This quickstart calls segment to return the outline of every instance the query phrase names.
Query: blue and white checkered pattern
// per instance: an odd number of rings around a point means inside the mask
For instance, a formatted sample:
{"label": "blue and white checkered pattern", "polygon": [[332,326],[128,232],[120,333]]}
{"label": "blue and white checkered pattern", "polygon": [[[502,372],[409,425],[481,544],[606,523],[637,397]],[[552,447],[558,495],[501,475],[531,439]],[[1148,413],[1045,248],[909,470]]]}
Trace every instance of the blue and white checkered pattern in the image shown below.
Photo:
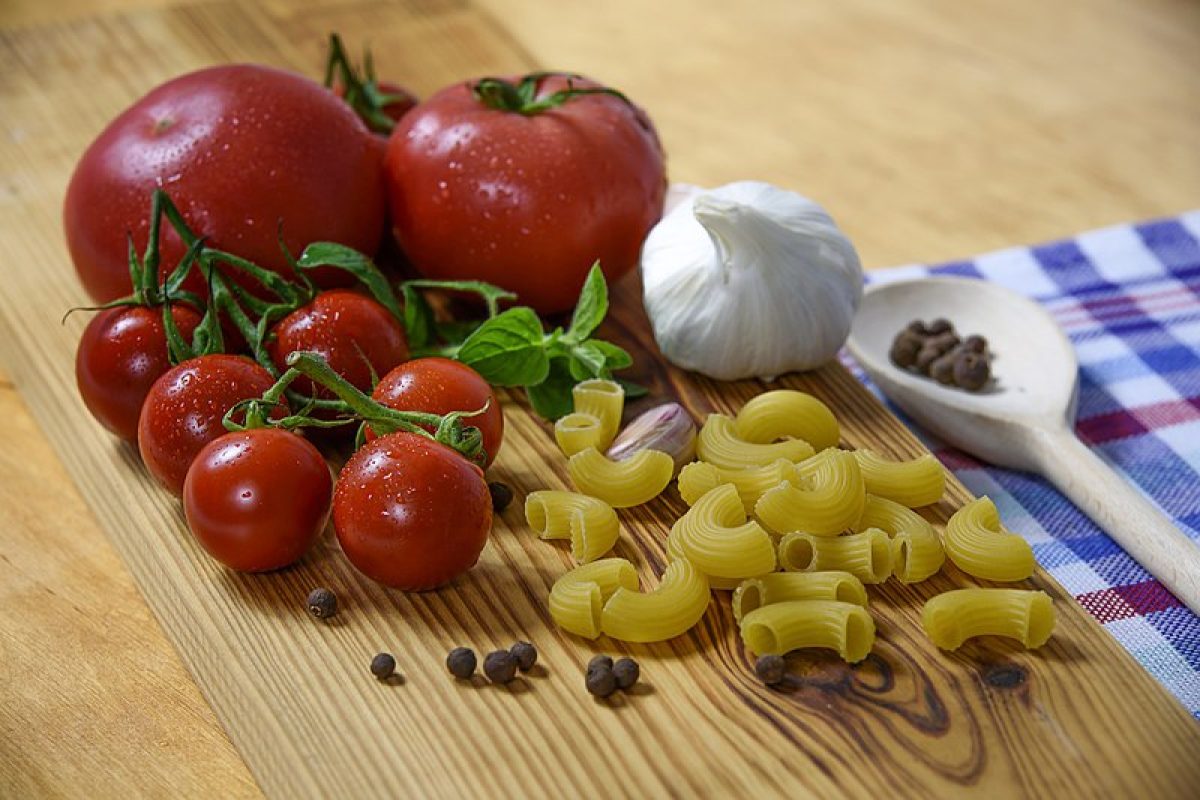
{"label": "blue and white checkered pattern", "polygon": [[[884,282],[933,274],[961,275],[994,281],[1041,302],[1074,343],[1081,364],[1077,433],[1123,476],[1138,485],[1193,539],[1200,543],[1200,213],[1199,209],[1174,218],[1102,229],[1045,245],[1005,249],[969,260],[934,266],[913,265],[870,273],[870,282]],[[1029,540],[1040,563],[1156,678],[1200,720],[1200,620],[1047,482],[1034,475],[986,466],[918,431],[924,441],[974,494],[992,497],[1008,527]],[[856,375],[869,384],[862,372],[844,355]]]}

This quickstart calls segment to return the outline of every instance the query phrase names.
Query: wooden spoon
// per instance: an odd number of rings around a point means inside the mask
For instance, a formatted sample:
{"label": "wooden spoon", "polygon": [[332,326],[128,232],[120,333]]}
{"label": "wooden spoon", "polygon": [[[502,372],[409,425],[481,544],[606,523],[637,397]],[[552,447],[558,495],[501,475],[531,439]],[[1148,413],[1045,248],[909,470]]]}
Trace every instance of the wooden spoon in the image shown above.
{"label": "wooden spoon", "polygon": [[[1190,609],[1200,614],[1200,548],[1137,490],[1076,437],[1073,431],[1077,405],[1078,365],[1072,345],[1040,305],[996,284],[981,280],[941,277],[872,285],[867,289],[847,343],[851,352],[881,390],[918,423],[948,443],[996,465],[1035,472],[1048,479]],[[987,338],[993,357],[991,382],[978,394],[942,385],[932,379],[895,366],[888,357],[893,337],[915,319],[929,321],[938,317],[948,318],[961,335],[980,334]]]}

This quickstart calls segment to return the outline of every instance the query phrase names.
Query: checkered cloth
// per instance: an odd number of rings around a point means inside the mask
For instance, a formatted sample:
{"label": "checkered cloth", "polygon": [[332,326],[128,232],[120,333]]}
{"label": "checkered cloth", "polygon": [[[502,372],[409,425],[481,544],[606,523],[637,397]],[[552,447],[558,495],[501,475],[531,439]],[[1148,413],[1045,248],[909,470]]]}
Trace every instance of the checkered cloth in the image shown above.
{"label": "checkered cloth", "polygon": [[[885,282],[933,274],[969,276],[994,281],[1040,301],[1074,343],[1081,367],[1077,432],[1106,462],[1143,490],[1190,537],[1200,543],[1200,209],[1174,218],[1102,229],[1041,246],[1012,248],[941,266],[907,266],[870,273],[869,282]],[[1200,720],[1200,620],[1047,482],[1030,474],[990,467],[917,431],[924,441],[973,493],[993,498],[1007,526],[1029,540],[1040,564],[1196,717]],[[843,357],[857,376],[870,383],[848,356]]]}

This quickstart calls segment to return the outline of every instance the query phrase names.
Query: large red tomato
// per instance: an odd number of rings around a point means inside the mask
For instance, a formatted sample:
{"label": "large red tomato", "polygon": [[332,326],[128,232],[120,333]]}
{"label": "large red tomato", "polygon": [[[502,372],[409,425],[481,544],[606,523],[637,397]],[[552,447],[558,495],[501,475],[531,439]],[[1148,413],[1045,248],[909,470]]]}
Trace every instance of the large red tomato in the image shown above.
{"label": "large red tomato", "polygon": [[[419,271],[432,279],[482,279],[518,293],[521,302],[545,314],[569,309],[575,302],[590,266],[598,259],[610,282],[629,271],[637,262],[642,241],[662,212],[666,182],[663,151],[653,126],[642,109],[610,94],[575,95],[555,106],[534,112],[527,103],[505,102],[497,91],[490,102],[476,96],[476,81],[447,87],[402,116],[389,141],[385,164],[393,232],[403,251]],[[568,88],[568,76],[552,75],[538,79],[531,103],[542,101]],[[596,88],[593,81],[577,78],[569,80],[575,88]]]}
{"label": "large red tomato", "polygon": [[[277,241],[280,222],[285,243],[294,255],[313,241],[335,241],[372,254],[378,247],[384,226],[385,202],[378,145],[354,112],[324,87],[298,75],[258,65],[226,65],[190,73],[160,85],[112,121],[82,156],[68,187],[64,211],[67,242],[80,279],[92,298],[101,303],[130,293],[126,235],[131,232],[139,253],[147,243],[151,192],[163,187],[176,203],[191,227],[213,245],[285,274],[291,271]],[[176,264],[184,249],[172,230],[163,234],[163,269]],[[346,285],[347,274],[332,270],[317,274],[318,282]],[[191,288],[203,288],[196,275]]]}

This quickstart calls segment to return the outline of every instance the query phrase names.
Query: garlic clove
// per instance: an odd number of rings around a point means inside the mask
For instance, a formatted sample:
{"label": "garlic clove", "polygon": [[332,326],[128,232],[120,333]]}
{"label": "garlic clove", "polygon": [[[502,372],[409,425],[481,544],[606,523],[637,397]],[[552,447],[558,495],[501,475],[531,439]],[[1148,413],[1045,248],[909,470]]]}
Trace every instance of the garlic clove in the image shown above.
{"label": "garlic clove", "polygon": [[642,450],[651,449],[667,453],[675,461],[675,474],[695,457],[697,432],[695,424],[689,413],[679,403],[667,403],[648,410],[637,417],[622,430],[607,451],[606,456],[615,461],[626,460]]}

